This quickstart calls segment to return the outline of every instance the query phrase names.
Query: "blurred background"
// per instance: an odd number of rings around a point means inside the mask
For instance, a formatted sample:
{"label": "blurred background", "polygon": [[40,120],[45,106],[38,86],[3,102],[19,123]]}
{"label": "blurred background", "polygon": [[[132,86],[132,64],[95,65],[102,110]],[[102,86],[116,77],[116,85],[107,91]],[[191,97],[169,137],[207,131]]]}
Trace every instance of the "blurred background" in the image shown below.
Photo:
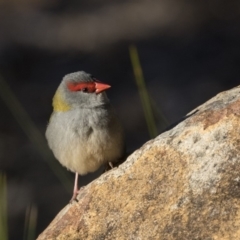
{"label": "blurred background", "polygon": [[[74,176],[58,163],[47,148],[44,136],[47,123],[52,110],[51,101],[57,87],[65,74],[76,71],[83,70],[92,74],[98,79],[111,85],[108,95],[125,127],[127,148],[130,152],[136,150],[150,138],[134,76],[133,69],[129,53],[129,46],[133,44],[137,48],[146,84],[151,100],[159,134],[169,125],[177,121],[193,109],[218,93],[239,85],[240,73],[240,1],[170,0],[81,0],[0,0],[0,171],[7,176],[7,214],[9,239],[31,239],[26,232],[30,229],[36,237],[45,229],[54,217],[69,201],[72,195]],[[80,177],[80,184],[85,185],[100,175],[102,170],[97,173]]]}

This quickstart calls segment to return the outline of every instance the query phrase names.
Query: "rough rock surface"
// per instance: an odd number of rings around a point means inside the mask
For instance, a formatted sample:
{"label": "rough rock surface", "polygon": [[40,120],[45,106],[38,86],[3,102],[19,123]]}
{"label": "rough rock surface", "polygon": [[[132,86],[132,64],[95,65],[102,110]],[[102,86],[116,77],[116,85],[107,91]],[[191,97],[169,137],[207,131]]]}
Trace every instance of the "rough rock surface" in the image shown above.
{"label": "rough rock surface", "polygon": [[134,153],[120,166],[106,173],[83,189],[78,196],[79,202],[67,205],[56,217],[44,232],[39,236],[37,240],[48,239],[93,239],[97,240],[106,239],[150,240],[155,239],[188,239],[240,239],[240,86],[228,91],[223,92],[191,112],[186,119],[170,130],[165,132],[147,143]]}

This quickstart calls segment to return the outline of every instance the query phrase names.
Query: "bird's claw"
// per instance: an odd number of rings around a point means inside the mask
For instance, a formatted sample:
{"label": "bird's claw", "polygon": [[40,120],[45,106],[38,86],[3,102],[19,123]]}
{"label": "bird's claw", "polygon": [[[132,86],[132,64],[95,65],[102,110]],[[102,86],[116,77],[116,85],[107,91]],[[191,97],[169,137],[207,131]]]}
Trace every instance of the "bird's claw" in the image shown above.
{"label": "bird's claw", "polygon": [[78,190],[73,192],[73,195],[69,203],[71,204],[72,203],[75,201],[78,202],[78,201],[77,197],[80,191],[80,189]]}

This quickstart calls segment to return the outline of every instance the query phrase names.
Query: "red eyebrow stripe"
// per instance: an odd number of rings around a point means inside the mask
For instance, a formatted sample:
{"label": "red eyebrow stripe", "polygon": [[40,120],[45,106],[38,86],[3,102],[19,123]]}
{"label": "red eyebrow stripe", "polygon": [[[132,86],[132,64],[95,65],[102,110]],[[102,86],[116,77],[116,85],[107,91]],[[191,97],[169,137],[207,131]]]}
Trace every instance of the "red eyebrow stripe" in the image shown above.
{"label": "red eyebrow stripe", "polygon": [[95,82],[91,82],[75,83],[70,82],[66,84],[68,85],[67,86],[69,90],[74,92],[79,91],[80,91],[85,88],[89,89],[88,90],[88,92],[95,92],[96,88],[95,86]]}

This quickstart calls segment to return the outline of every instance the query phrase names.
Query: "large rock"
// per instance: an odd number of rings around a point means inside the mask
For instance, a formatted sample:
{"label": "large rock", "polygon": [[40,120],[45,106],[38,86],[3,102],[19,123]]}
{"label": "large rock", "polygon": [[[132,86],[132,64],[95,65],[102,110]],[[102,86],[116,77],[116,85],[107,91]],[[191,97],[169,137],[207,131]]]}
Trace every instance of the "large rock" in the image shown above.
{"label": "large rock", "polygon": [[83,189],[78,196],[79,202],[67,205],[56,217],[44,232],[39,236],[37,240],[56,239],[93,239],[97,240],[104,239],[130,239],[134,240],[165,239],[200,239],[204,240],[217,239],[240,239],[240,107],[240,87],[238,87],[220,94],[191,112],[185,119],[173,128],[147,143],[134,153],[120,166],[106,173]]}

